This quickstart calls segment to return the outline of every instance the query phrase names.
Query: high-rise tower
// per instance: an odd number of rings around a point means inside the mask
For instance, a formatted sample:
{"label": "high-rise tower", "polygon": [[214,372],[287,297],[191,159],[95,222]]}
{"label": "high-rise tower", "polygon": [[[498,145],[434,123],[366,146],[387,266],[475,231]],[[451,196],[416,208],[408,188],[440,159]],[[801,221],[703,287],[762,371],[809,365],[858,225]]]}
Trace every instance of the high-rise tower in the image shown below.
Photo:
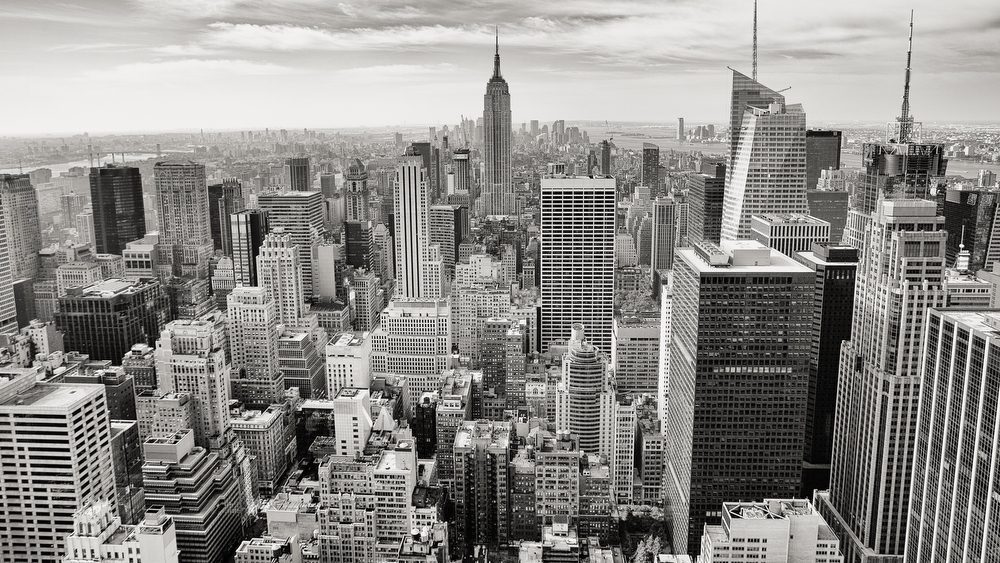
{"label": "high-rise tower", "polygon": [[107,165],[99,168],[91,168],[89,177],[93,215],[96,252],[121,255],[127,243],[143,238],[146,234],[142,182],[139,169],[135,167]]}
{"label": "high-rise tower", "polygon": [[507,83],[501,75],[498,36],[497,38],[493,75],[488,82],[484,102],[483,124],[484,130],[484,151],[485,173],[482,192],[483,208],[486,215],[507,215],[515,213],[511,163],[511,120],[510,95]]}
{"label": "high-rise tower", "polygon": [[557,176],[541,180],[541,216],[540,283],[542,304],[541,317],[541,345],[544,352],[551,343],[563,343],[569,339],[572,325],[579,322],[586,327],[589,341],[606,354],[611,350],[613,316],[616,184],[614,178],[566,177]]}
{"label": "high-rise tower", "polygon": [[209,259],[213,253],[213,244],[210,227],[208,194],[204,165],[193,162],[167,162],[157,162],[153,169],[159,208],[160,233],[157,246],[158,264],[162,275],[205,279],[209,278]]}
{"label": "high-rise tower", "polygon": [[943,286],[946,233],[933,200],[882,200],[862,232],[856,282],[851,339],[841,347],[829,498],[819,506],[844,543],[845,562],[858,562],[877,556],[902,556],[906,537],[911,474],[916,433],[916,419],[920,390],[921,337],[928,309],[946,306],[946,294]]}
{"label": "high-rise tower", "polygon": [[733,166],[727,170],[721,233],[721,240],[741,240],[750,238],[751,216],[771,213],[793,213],[808,214],[806,182],[806,117],[800,104],[786,104],[783,96],[778,95],[767,104],[747,106],[742,117],[738,142],[732,162]]}
{"label": "high-rise tower", "polygon": [[422,297],[435,299],[441,297],[443,269],[439,246],[430,244],[429,190],[421,159],[415,156],[404,156],[399,159],[394,200],[395,239],[396,247],[397,294],[403,297]]}
{"label": "high-rise tower", "polygon": [[359,159],[355,159],[348,168],[344,178],[345,208],[346,206],[345,218],[346,222],[363,221],[369,219],[369,210],[368,173],[364,165]]}

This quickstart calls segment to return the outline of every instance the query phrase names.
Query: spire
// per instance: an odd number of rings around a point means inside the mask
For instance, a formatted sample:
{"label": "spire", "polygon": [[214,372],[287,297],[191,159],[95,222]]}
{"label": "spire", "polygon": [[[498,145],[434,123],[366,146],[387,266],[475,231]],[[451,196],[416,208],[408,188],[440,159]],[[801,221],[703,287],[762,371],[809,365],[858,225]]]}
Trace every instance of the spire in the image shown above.
{"label": "spire", "polygon": [[496,47],[494,59],[494,67],[493,78],[501,78],[500,67],[499,43],[498,32],[498,25],[495,29],[496,39]]}
{"label": "spire", "polygon": [[911,10],[910,26],[907,59],[905,73],[904,90],[902,102],[901,114],[899,118],[899,137],[898,142],[903,143],[909,142],[912,129],[913,119],[910,115],[909,96],[911,68],[913,29],[913,10]]}
{"label": "spire", "polygon": [[753,32],[753,49],[752,72],[752,80],[757,81],[758,60],[757,47],[757,0],[754,0]]}

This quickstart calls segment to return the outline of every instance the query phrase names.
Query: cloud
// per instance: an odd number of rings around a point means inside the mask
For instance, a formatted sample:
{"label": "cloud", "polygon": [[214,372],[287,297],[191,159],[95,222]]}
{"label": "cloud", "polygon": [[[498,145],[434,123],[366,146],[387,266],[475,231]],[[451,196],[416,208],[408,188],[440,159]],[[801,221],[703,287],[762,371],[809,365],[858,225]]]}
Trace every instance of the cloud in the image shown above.
{"label": "cloud", "polygon": [[460,71],[458,66],[448,63],[440,63],[436,64],[395,64],[348,68],[337,71],[333,73],[339,78],[347,80],[357,80],[363,83],[399,81],[404,78],[439,78],[458,75]]}
{"label": "cloud", "polygon": [[117,43],[106,42],[102,43],[92,43],[64,44],[52,45],[46,49],[50,52],[90,52],[111,51],[118,52],[132,50],[141,47],[141,45],[132,43]]}
{"label": "cloud", "polygon": [[242,59],[174,59],[156,61],[127,63],[118,65],[110,70],[99,70],[86,72],[84,78],[114,79],[124,81],[147,82],[155,77],[161,79],[178,82],[209,76],[217,77],[221,75],[236,76],[270,76],[296,73],[295,69],[273,63],[259,62]]}

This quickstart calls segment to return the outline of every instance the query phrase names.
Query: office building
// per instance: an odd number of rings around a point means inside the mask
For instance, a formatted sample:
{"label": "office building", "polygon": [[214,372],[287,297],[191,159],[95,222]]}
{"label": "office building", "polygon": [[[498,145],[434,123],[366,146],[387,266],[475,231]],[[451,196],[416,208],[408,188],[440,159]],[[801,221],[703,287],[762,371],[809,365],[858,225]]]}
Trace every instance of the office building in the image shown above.
{"label": "office building", "polygon": [[309,157],[294,157],[285,159],[284,170],[285,180],[290,191],[310,191],[312,187],[312,175]]}
{"label": "office building", "polygon": [[915,138],[902,141],[892,139],[884,143],[864,143],[862,147],[862,164],[864,168],[860,181],[851,198],[851,209],[857,209],[866,216],[878,211],[877,200],[882,199],[934,199],[933,188],[937,187],[938,179],[946,174],[947,161],[944,157],[944,144],[921,142]]}
{"label": "office building", "polygon": [[540,253],[541,269],[540,282],[542,310],[540,333],[543,352],[553,343],[561,344],[569,339],[572,325],[579,323],[586,327],[591,343],[604,352],[610,351],[613,316],[615,228],[615,180],[611,178],[567,177],[552,177],[541,179],[541,249]]}
{"label": "office building", "polygon": [[436,448],[436,458],[438,465],[438,477],[443,486],[450,486],[454,483],[455,469],[454,447],[456,434],[463,423],[473,418],[473,373],[467,371],[449,370],[442,375],[437,395],[438,401],[435,414]]}
{"label": "office building", "polygon": [[779,100],[783,103],[785,97],[753,79],[733,69],[733,76],[731,94],[730,119],[729,130],[730,144],[728,168],[732,168],[735,162],[740,141],[744,133],[744,119],[746,111],[749,107],[766,108],[775,100]]}
{"label": "office building", "polygon": [[689,244],[694,244],[703,241],[718,243],[720,239],[724,201],[726,167],[721,164],[714,168],[714,173],[710,174],[706,173],[692,174],[687,177],[688,195],[686,199],[689,208],[688,235]]}
{"label": "office building", "polygon": [[470,166],[470,149],[456,149],[452,156],[452,161],[454,180],[454,187],[453,194],[469,195],[472,183],[472,174]]}
{"label": "office building", "polygon": [[109,502],[96,502],[83,507],[73,515],[73,531],[65,539],[65,558],[61,559],[62,563],[114,563],[128,561],[138,563],[180,563],[177,545],[176,531],[173,519],[160,507],[146,511],[136,525],[123,524]]}
{"label": "office building", "polygon": [[301,266],[299,250],[294,244],[291,236],[279,230],[266,236],[257,256],[258,283],[270,293],[279,322],[287,326],[297,326],[306,313],[304,270]]}
{"label": "office building", "polygon": [[231,421],[234,436],[242,442],[248,454],[255,458],[257,470],[256,479],[256,487],[262,495],[271,495],[277,492],[277,486],[286,473],[295,444],[287,444],[284,412],[282,405],[272,405],[263,410],[255,410],[241,411],[238,416],[234,416]]}
{"label": "office building", "polygon": [[806,165],[805,146],[806,117],[800,104],[786,104],[780,95],[774,101],[761,107],[749,106],[744,113],[739,138],[732,164],[727,170],[721,233],[721,240],[743,240],[751,237],[751,216],[773,213],[789,213],[808,214],[805,179]]}
{"label": "office building", "polygon": [[481,421],[465,421],[458,429],[454,442],[454,485],[457,531],[467,554],[472,552],[473,545],[482,545],[494,549],[509,542],[509,531],[508,506],[509,500],[508,467],[516,449],[516,432],[510,422]]}
{"label": "office building", "polygon": [[993,530],[991,515],[1000,510],[997,478],[999,467],[996,438],[1000,424],[995,407],[1000,396],[1000,357],[997,353],[1000,323],[1000,311],[928,310],[915,445],[905,561],[988,561],[1000,553],[1000,538]]}
{"label": "office building", "polygon": [[39,253],[42,243],[37,193],[27,174],[0,174],[0,212],[6,234],[12,280],[27,278],[35,278],[39,269]]}
{"label": "office building", "polygon": [[0,376],[0,471],[2,475],[4,510],[0,511],[0,560],[57,563],[62,560],[65,538],[73,532],[73,514],[91,502],[115,502],[114,478],[107,465],[111,459],[110,430],[104,393],[101,386],[36,383],[35,374],[29,373]]}
{"label": "office building", "polygon": [[124,273],[124,278],[130,280],[137,281],[143,278],[157,277],[156,256],[156,246],[159,236],[155,233],[150,233],[139,239],[126,243],[122,253],[125,268]]}
{"label": "office building", "polygon": [[124,372],[132,377],[137,394],[147,391],[151,391],[157,389],[157,381],[155,369],[154,349],[146,343],[139,343],[132,346],[130,350],[125,354],[120,363]]}
{"label": "office building", "polygon": [[806,133],[806,185],[809,190],[816,189],[822,170],[840,170],[840,165],[842,145],[842,131],[828,130],[808,129]]}
{"label": "office building", "polygon": [[372,344],[371,338],[367,334],[341,333],[332,337],[326,347],[326,359],[325,363],[327,372],[328,397],[336,397],[340,389],[347,387],[356,388],[368,388],[371,383],[371,366]]}
{"label": "office building", "polygon": [[650,262],[651,270],[662,270],[672,268],[676,234],[677,230],[675,222],[676,218],[675,200],[671,195],[656,197],[653,204],[652,223],[652,242],[650,250]]}
{"label": "office building", "polygon": [[226,178],[219,184],[208,185],[209,222],[212,241],[214,250],[221,250],[226,256],[231,256],[233,252],[232,225],[232,215],[245,209],[242,184],[235,178]]}
{"label": "office building", "polygon": [[437,391],[442,371],[449,367],[452,347],[451,310],[447,300],[393,299],[381,313],[380,322],[371,333],[372,347],[371,374],[404,376],[409,388],[411,404],[406,407],[410,410],[423,393]]}
{"label": "office building", "polygon": [[655,394],[658,386],[659,370],[660,326],[661,319],[657,316],[653,318],[631,315],[625,315],[614,320],[611,354],[611,364],[615,369],[615,377],[618,391],[624,393],[648,393]]}
{"label": "office building", "polygon": [[235,287],[227,298],[227,310],[229,343],[232,362],[232,398],[250,406],[265,407],[274,403],[280,403],[284,394],[284,377],[278,364],[278,339],[282,330],[275,302],[272,295],[265,287]]}
{"label": "office building", "polygon": [[656,197],[659,193],[661,181],[660,176],[660,162],[659,146],[652,143],[643,142],[642,151],[641,185],[648,187],[652,196]]}
{"label": "office building", "polygon": [[811,217],[812,216],[830,223],[830,241],[835,244],[840,244],[843,240],[849,206],[849,193],[844,189],[839,190],[821,189],[811,189],[806,192]]}
{"label": "office building", "polygon": [[511,215],[516,213],[516,206],[512,176],[511,137],[512,132],[510,95],[508,85],[500,73],[500,62],[499,49],[497,41],[492,78],[488,81],[484,98],[483,126],[484,138],[483,160],[485,165],[481,196],[484,215]]}
{"label": "office building", "polygon": [[370,392],[368,388],[348,387],[341,387],[332,399],[333,403],[334,423],[333,445],[334,455],[354,457],[361,455],[364,451],[373,427]]}
{"label": "office building", "polygon": [[69,289],[66,295],[59,298],[58,310],[53,316],[58,330],[64,333],[64,345],[67,349],[86,354],[93,360],[108,360],[117,362],[137,343],[153,344],[169,317],[169,301],[158,281],[153,278],[137,282],[122,280],[109,280],[87,287]]}
{"label": "office building", "polygon": [[323,198],[321,192],[305,191],[284,191],[258,194],[258,204],[261,210],[267,211],[270,232],[281,232],[290,237],[291,243],[298,249],[304,298],[308,300],[313,297],[314,266],[313,261],[314,248],[321,239],[325,229],[323,219]]}
{"label": "office building", "polygon": [[459,245],[469,237],[469,223],[468,208],[464,206],[451,204],[438,204],[430,207],[429,216],[429,230],[430,244],[439,246],[445,272],[449,279],[454,278],[455,270],[459,255]]}
{"label": "office building", "polygon": [[701,540],[700,561],[715,563],[729,563],[749,559],[770,563],[793,561],[805,563],[842,563],[844,559],[840,552],[840,542],[828,524],[807,499],[766,499],[762,502],[723,502],[721,514],[721,524],[706,525]]}
{"label": "office building", "polygon": [[145,461],[143,468],[143,480],[146,491],[146,503],[149,508],[160,507],[174,521],[180,563],[222,561],[234,551],[240,539],[246,511],[236,468],[215,452],[195,445],[194,432],[189,429],[172,435],[147,439],[143,446]]}
{"label": "office building", "polygon": [[144,442],[146,438],[170,435],[185,429],[193,428],[196,422],[194,409],[195,405],[188,393],[161,393],[154,390],[141,392],[136,398],[137,422],[140,439]]}
{"label": "office building", "polygon": [[788,256],[794,257],[795,253],[810,250],[814,243],[830,243],[830,224],[813,216],[794,214],[766,214],[751,216],[751,238]]}
{"label": "office building", "polygon": [[209,279],[209,260],[213,253],[208,195],[204,165],[189,161],[165,161],[156,163],[154,167],[154,177],[158,202],[159,236],[157,247],[157,265],[160,275],[202,279]]}
{"label": "office building", "polygon": [[66,295],[69,289],[81,287],[88,287],[104,280],[100,266],[97,262],[70,262],[60,265],[56,270],[56,274],[57,290],[60,297]]}
{"label": "office building", "polygon": [[841,343],[851,340],[852,321],[858,253],[857,249],[839,245],[816,243],[811,250],[792,255],[795,259],[815,272],[814,294],[812,308],[812,344],[810,358],[808,406],[806,417],[802,494],[808,498],[815,489],[829,489],[830,462],[833,443],[834,417],[837,397]]}
{"label": "office building", "polygon": [[[794,497],[800,489],[809,373],[814,272],[780,253],[753,241],[724,242],[721,248],[710,243],[677,250],[671,300],[671,342],[666,425],[667,518],[675,547],[689,553],[696,552],[707,517],[727,498]],[[717,448],[723,440],[732,447]],[[739,343],[753,341],[752,348]]]}
{"label": "office building", "polygon": [[269,232],[268,212],[260,209],[247,209],[234,213],[230,218],[232,257],[236,285],[253,286],[259,285],[257,269],[257,258],[265,237]]}
{"label": "office building", "polygon": [[[194,409],[193,439],[201,448],[217,449],[227,444],[230,425],[228,405],[229,396],[230,366],[226,359],[226,353],[212,323],[205,320],[177,320],[167,324],[155,346],[156,370],[159,381],[159,391],[163,393],[183,393],[190,396]],[[147,505],[154,507],[147,492]]]}
{"label": "office building", "polygon": [[111,453],[112,469],[115,485],[115,503],[118,515],[122,523],[130,525],[140,523],[145,512],[144,493],[142,486],[142,476],[141,469],[143,461],[141,445],[142,441],[134,407],[134,390],[130,390],[133,395],[132,418],[125,420],[110,419]]}
{"label": "office building", "polygon": [[994,264],[1000,259],[1000,240],[994,241],[994,231],[1000,233],[1000,225],[995,225],[998,206],[998,192],[981,189],[968,189],[959,186],[947,188],[942,213],[945,219],[944,229],[948,232],[946,251],[946,265],[950,267],[954,266],[960,251],[964,249],[969,252],[969,262],[967,269],[973,272],[983,269],[992,269]]}
{"label": "office building", "polygon": [[127,243],[143,238],[146,232],[141,173],[137,167],[107,165],[89,169],[90,191],[93,214],[95,246],[96,252],[121,255]]}
{"label": "office building", "polygon": [[364,165],[359,159],[355,159],[350,165],[344,176],[345,221],[369,221],[369,201],[368,172]]}
{"label": "office building", "polygon": [[558,428],[569,432],[578,438],[580,450],[589,453],[599,453],[601,434],[600,418],[601,414],[601,395],[607,376],[608,366],[606,357],[592,344],[585,339],[583,325],[575,324],[562,364],[562,384],[565,388],[566,408],[558,411],[556,424]]}
{"label": "office building", "polygon": [[599,144],[600,155],[599,156],[599,174],[603,176],[608,176],[612,175],[612,143],[608,140],[602,140]]}
{"label": "office building", "polygon": [[285,389],[297,388],[300,396],[304,398],[321,398],[325,395],[327,387],[322,351],[326,343],[326,333],[316,325],[307,329],[286,330],[278,339],[278,364],[284,376]]}
{"label": "office building", "polygon": [[396,265],[396,294],[403,297],[438,299],[443,295],[443,263],[440,256],[440,247],[431,245],[429,212],[430,200],[428,183],[419,157],[408,156],[398,159],[396,185],[394,193],[394,215],[395,227],[394,234]]}
{"label": "office building", "polygon": [[[920,343],[928,309],[945,307],[946,293],[943,286],[946,233],[941,230],[944,219],[938,215],[935,202],[917,199],[883,199],[862,232],[857,273],[851,340],[844,343],[841,349],[829,496],[819,505],[821,512],[843,541],[845,561],[855,562],[903,555],[909,518],[910,478],[913,467],[918,404],[920,397],[920,367],[924,354]],[[860,213],[852,209],[852,217]]]}

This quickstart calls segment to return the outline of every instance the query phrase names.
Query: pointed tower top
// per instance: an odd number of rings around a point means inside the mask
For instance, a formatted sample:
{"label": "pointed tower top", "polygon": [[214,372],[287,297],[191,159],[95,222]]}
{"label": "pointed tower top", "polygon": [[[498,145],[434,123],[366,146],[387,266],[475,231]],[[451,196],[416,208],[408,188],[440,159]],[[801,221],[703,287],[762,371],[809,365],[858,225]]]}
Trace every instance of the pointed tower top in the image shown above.
{"label": "pointed tower top", "polygon": [[753,49],[752,72],[752,80],[757,81],[758,60],[757,47],[757,0],[754,0],[753,30]]}
{"label": "pointed tower top", "polygon": [[500,69],[499,40],[498,26],[496,26],[495,29],[496,43],[496,47],[494,61],[494,67],[493,78],[501,78]]}
{"label": "pointed tower top", "polygon": [[899,118],[899,143],[906,143],[910,141],[913,123],[913,119],[910,115],[909,97],[911,70],[913,27],[913,9],[911,11],[907,58],[905,73],[904,88],[902,103],[901,114]]}

